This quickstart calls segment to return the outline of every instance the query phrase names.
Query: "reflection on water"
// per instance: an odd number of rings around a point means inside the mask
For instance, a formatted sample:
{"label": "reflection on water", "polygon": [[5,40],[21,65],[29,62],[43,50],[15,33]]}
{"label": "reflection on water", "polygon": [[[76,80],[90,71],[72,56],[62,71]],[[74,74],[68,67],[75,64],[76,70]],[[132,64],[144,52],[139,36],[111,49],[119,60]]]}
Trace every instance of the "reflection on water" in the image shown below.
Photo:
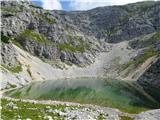
{"label": "reflection on water", "polygon": [[81,78],[77,79],[68,79],[52,81],[36,82],[21,88],[7,92],[6,94],[13,97],[20,98],[41,99],[47,99],[66,101],[71,101],[83,103],[97,104],[99,105],[118,108],[124,111],[129,112],[139,112],[148,109],[155,108],[159,107],[159,104],[151,97],[146,93],[135,83],[121,81],[117,80],[100,78]]}

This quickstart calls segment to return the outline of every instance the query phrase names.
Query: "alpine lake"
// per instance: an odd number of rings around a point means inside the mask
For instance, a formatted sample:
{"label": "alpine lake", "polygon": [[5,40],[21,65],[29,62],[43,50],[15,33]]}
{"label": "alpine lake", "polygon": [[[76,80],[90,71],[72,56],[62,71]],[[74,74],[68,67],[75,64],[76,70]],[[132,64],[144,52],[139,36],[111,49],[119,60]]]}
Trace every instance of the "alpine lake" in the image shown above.
{"label": "alpine lake", "polygon": [[159,108],[160,106],[159,102],[142,89],[136,82],[129,82],[114,79],[106,78],[77,78],[75,79],[61,79],[57,80],[41,81],[34,82],[23,87],[12,90],[6,92],[5,95],[15,98],[25,99],[42,100],[52,100],[70,102],[76,102],[84,104],[91,104],[108,107],[115,108],[116,108],[122,111],[130,113],[139,113],[139,112],[151,109]]}

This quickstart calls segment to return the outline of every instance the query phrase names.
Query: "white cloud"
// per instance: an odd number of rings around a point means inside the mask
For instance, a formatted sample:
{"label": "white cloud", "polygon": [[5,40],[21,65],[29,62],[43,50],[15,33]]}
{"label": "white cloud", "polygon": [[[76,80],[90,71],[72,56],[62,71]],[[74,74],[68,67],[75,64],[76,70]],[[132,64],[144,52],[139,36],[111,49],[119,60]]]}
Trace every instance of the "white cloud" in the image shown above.
{"label": "white cloud", "polygon": [[53,10],[53,9],[60,10],[62,9],[62,7],[59,0],[41,0],[42,2],[42,6],[44,9]]}
{"label": "white cloud", "polygon": [[101,6],[105,6],[107,4],[108,6],[108,2],[105,2],[101,1],[103,2],[100,1],[96,2],[98,1],[88,0],[81,1],[79,0],[71,0],[69,7],[73,10],[86,10]]}
{"label": "white cloud", "polygon": [[145,1],[143,0],[60,0],[63,1],[70,1],[70,3],[69,7],[73,10],[86,10],[91,9],[97,7],[112,5],[123,5],[128,3],[132,3],[141,1]]}
{"label": "white cloud", "polygon": [[128,3],[132,3],[141,1],[145,1],[143,0],[41,0],[42,3],[42,7],[45,9],[53,10],[54,9],[61,10],[63,9],[61,4],[60,1],[64,2],[65,1],[69,2],[69,4],[68,8],[70,8],[70,10],[88,10],[93,8],[105,6],[112,5],[123,5]]}

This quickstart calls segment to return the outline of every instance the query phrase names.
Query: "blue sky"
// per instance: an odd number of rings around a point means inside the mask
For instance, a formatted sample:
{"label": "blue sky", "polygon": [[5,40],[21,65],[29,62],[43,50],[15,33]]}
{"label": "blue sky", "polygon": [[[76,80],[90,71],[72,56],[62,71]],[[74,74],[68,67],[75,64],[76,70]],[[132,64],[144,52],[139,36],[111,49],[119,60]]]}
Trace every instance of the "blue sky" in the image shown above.
{"label": "blue sky", "polygon": [[38,5],[43,7],[45,9],[54,10],[52,9],[63,10],[69,11],[78,10],[87,10],[97,7],[105,6],[114,5],[123,5],[128,3],[132,3],[141,1],[145,1],[143,0],[32,0],[34,3]]}

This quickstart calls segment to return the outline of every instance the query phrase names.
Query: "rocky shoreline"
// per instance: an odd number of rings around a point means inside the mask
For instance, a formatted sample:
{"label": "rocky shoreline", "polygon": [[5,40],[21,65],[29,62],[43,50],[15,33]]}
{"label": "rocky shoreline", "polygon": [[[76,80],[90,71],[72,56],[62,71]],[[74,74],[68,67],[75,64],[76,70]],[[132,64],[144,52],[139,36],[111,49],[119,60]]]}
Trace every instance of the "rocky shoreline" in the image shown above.
{"label": "rocky shoreline", "polygon": [[[159,120],[160,116],[160,109],[155,110],[151,110],[137,114],[132,114],[119,111],[118,109],[105,107],[95,105],[87,104],[83,104],[70,102],[66,102],[49,100],[40,100],[22,99],[17,99],[2,95],[1,97],[2,101],[4,99],[8,101],[11,101],[7,104],[13,109],[20,109],[12,102],[20,102],[25,104],[26,103],[37,104],[41,104],[46,105],[47,111],[47,112],[54,113],[58,114],[60,118],[60,116],[64,117],[65,120],[70,120],[74,118],[74,119],[79,120],[98,120],[98,117],[101,116],[102,118],[102,120],[123,120],[123,118],[129,118],[126,120]],[[65,109],[63,110],[51,109],[50,105],[51,106],[64,106]],[[50,118],[49,120],[53,120],[50,117],[52,116],[46,116],[46,118]],[[2,107],[1,109],[3,109]],[[33,107],[32,109],[34,109]]]}
{"label": "rocky shoreline", "polygon": [[103,117],[103,119],[112,120],[118,120],[120,116],[126,116],[132,118],[136,117],[134,116],[136,115],[132,114],[121,112],[117,109],[110,108],[97,106],[98,105],[84,104],[69,102],[54,101],[50,100],[39,100],[23,99],[17,99],[5,96],[2,96],[2,99],[5,99],[9,101],[24,102],[24,103],[28,102],[34,104],[45,104],[47,106],[54,105],[61,105],[66,107],[71,106],[74,106],[79,107],[74,109],[74,107],[70,109],[68,109],[66,108],[65,111],[60,111],[55,109],[49,109],[49,112],[55,112],[63,116],[66,116],[66,120],[70,120],[71,119],[75,116],[78,118],[75,118],[81,120],[84,119],[89,119],[93,120],[99,116],[100,115],[104,116]]}

